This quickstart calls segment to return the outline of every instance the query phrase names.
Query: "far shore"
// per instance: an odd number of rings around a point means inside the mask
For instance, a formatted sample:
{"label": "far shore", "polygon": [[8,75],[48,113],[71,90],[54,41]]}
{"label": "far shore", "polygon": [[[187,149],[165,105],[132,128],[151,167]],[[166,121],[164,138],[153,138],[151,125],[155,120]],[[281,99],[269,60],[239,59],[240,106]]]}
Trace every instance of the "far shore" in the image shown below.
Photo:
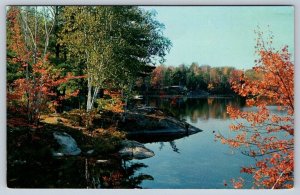
{"label": "far shore", "polygon": [[190,99],[195,98],[234,98],[237,96],[228,94],[221,95],[223,94],[217,95],[208,95],[204,94],[202,95],[146,95],[147,97],[168,98],[186,98]]}

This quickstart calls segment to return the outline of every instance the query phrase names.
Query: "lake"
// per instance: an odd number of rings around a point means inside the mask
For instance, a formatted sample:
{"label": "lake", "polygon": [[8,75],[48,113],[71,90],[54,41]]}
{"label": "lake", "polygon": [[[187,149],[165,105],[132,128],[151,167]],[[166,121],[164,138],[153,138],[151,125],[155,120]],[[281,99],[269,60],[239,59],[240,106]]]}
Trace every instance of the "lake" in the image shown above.
{"label": "lake", "polygon": [[[234,105],[241,108],[245,108],[243,101],[233,98],[218,98],[170,98],[150,98],[140,103],[158,107],[171,115],[175,116],[203,130],[202,132],[185,137],[172,140],[160,137],[154,139],[143,139],[135,138],[136,140],[144,143],[146,147],[154,151],[155,156],[147,159],[139,160],[126,160],[122,159],[116,154],[112,154],[108,156],[96,156],[88,157],[80,155],[72,157],[52,158],[48,157],[42,161],[38,161],[33,159],[28,161],[16,160],[12,163],[8,164],[8,183],[9,187],[26,188],[141,188],[202,189],[232,188],[230,184],[230,180],[242,176],[246,181],[245,187],[251,187],[252,183],[251,176],[239,173],[241,166],[245,166],[253,163],[254,159],[241,154],[241,151],[229,147],[215,140],[215,132],[219,132],[226,136],[232,135],[228,127],[232,122],[228,117],[226,110],[226,105]],[[226,181],[227,186],[223,185]]]}
{"label": "lake", "polygon": [[220,98],[178,99],[175,103],[173,99],[168,99],[152,98],[147,103],[152,106],[156,106],[171,113],[177,117],[203,130],[202,132],[169,142],[160,142],[146,143],[145,146],[154,151],[155,155],[154,157],[142,160],[134,160],[133,163],[140,162],[144,163],[147,167],[143,168],[136,172],[136,175],[143,174],[151,175],[154,180],[144,180],[141,184],[141,188],[177,188],[181,189],[188,188],[208,189],[225,188],[231,188],[230,186],[224,187],[224,182],[230,184],[230,180],[242,176],[246,181],[245,187],[251,188],[251,176],[239,173],[241,166],[248,165],[254,162],[252,158],[244,155],[239,151],[221,143],[215,140],[214,132],[219,132],[225,136],[233,135],[228,126],[233,122],[228,117],[226,110],[226,105],[234,105],[243,108],[244,106],[243,101],[235,98]]}

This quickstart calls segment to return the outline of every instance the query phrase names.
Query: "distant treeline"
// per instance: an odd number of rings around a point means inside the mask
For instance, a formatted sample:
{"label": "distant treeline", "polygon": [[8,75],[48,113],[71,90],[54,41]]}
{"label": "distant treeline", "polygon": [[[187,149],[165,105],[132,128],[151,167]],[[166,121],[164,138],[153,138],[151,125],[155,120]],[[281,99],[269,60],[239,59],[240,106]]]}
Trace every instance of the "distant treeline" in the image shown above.
{"label": "distant treeline", "polygon": [[[230,84],[231,80],[241,77],[243,75],[253,79],[258,79],[261,77],[252,69],[245,70],[240,70],[233,67],[228,66],[220,67],[212,67],[208,65],[203,65],[199,66],[197,63],[193,63],[190,65],[184,65],[184,64],[177,66],[169,66],[161,65],[156,67],[151,74],[149,79],[145,82],[149,89],[153,91],[162,90],[170,86],[179,86],[184,88],[188,92],[195,91],[193,92],[202,91],[208,92],[211,94],[234,94]],[[142,82],[138,82],[136,86],[142,86]]]}

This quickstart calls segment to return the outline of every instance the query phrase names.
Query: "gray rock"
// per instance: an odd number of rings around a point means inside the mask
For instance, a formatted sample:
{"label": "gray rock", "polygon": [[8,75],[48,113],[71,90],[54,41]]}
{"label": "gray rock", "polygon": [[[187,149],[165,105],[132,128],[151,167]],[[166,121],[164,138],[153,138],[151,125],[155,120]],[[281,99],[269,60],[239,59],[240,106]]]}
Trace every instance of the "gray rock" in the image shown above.
{"label": "gray rock", "polygon": [[95,150],[93,149],[90,150],[85,153],[88,155],[93,155],[95,152]]}
{"label": "gray rock", "polygon": [[109,161],[107,160],[97,160],[96,163],[100,163],[98,164],[103,163],[107,163]]}
{"label": "gray rock", "polygon": [[52,155],[55,157],[60,157],[64,156],[64,154],[60,152],[58,152],[52,151]]}
{"label": "gray rock", "polygon": [[64,132],[54,132],[53,135],[55,139],[58,143],[60,146],[59,150],[57,151],[53,151],[53,156],[63,156],[68,155],[66,156],[75,155],[79,155],[81,152],[81,150],[77,145],[76,141],[68,134]]}
{"label": "gray rock", "polygon": [[[194,134],[203,131],[183,121],[178,120],[172,117],[167,117],[161,119],[157,121],[152,120],[153,124],[152,127],[158,127],[156,128],[151,128],[153,129],[146,128],[146,126],[139,125],[137,129],[131,131],[127,131],[128,135],[158,135],[156,136],[163,135],[165,136],[170,135],[181,135],[185,136]],[[141,120],[136,124],[144,124],[142,123],[148,120]],[[147,123],[143,123],[148,125],[150,124],[148,121]]]}
{"label": "gray rock", "polygon": [[155,155],[153,151],[147,148],[142,144],[136,141],[128,140],[124,140],[121,145],[123,146],[121,150],[119,150],[119,154],[124,158],[137,159],[143,159],[152,157]]}
{"label": "gray rock", "polygon": [[[138,107],[128,112],[128,118],[135,119],[130,122],[135,124],[133,128],[127,130],[128,135],[136,135],[140,134],[143,135],[147,135],[147,134],[160,136],[161,135],[167,136],[168,135],[181,135],[185,136],[194,134],[203,131],[195,127],[182,120],[179,120],[173,117],[168,116],[161,111],[154,107],[141,106],[143,107]],[[152,116],[147,114],[152,113]]]}

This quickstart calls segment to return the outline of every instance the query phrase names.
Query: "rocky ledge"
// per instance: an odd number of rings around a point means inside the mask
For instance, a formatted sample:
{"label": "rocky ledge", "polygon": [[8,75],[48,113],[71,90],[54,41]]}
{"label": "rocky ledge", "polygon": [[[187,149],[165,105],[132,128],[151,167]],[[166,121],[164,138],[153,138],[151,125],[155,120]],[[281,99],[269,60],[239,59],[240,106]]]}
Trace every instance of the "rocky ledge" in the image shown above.
{"label": "rocky ledge", "polygon": [[54,132],[53,135],[55,139],[60,146],[60,148],[56,151],[52,151],[52,155],[56,157],[65,156],[71,156],[78,155],[81,153],[81,149],[78,147],[76,142],[73,137],[72,137],[68,134],[64,132]]}
{"label": "rocky ledge", "polygon": [[119,151],[119,153],[122,158],[131,159],[143,159],[152,157],[155,155],[153,151],[147,148],[142,144],[136,141],[130,140],[125,140],[121,142],[122,147]]}
{"label": "rocky ledge", "polygon": [[160,135],[164,136],[169,135],[182,135],[184,136],[194,134],[202,131],[202,130],[187,123],[187,122],[179,120],[174,117],[169,116],[164,113],[160,110],[154,107],[138,107],[126,113],[126,121],[122,127],[128,135],[143,135],[147,134],[152,135]]}

